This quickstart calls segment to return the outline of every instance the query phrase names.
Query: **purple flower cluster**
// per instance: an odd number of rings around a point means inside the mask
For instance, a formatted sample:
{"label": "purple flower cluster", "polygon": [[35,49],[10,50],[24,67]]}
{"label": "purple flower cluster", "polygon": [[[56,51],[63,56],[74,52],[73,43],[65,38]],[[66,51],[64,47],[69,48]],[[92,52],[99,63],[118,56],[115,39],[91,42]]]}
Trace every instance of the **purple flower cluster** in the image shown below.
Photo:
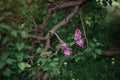
{"label": "purple flower cluster", "polygon": [[[79,29],[77,28],[74,35],[74,39],[77,45],[82,47],[84,44],[83,40],[81,38],[81,33]],[[65,56],[68,56],[66,57],[70,56],[70,50],[65,43],[62,43],[60,46],[60,47],[64,52]]]}
{"label": "purple flower cluster", "polygon": [[74,39],[77,45],[79,46],[83,46],[84,44],[83,40],[81,38],[81,33],[79,29],[77,28],[75,32]]}
{"label": "purple flower cluster", "polygon": [[62,43],[60,46],[60,47],[64,52],[65,56],[68,56],[66,57],[70,56],[70,50],[65,43]]}

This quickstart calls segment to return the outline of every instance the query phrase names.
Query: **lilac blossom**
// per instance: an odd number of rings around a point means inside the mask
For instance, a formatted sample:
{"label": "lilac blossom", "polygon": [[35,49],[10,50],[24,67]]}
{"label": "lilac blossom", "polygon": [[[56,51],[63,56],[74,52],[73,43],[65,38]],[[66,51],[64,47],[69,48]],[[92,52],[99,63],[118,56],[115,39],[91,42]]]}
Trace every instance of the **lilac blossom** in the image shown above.
{"label": "lilac blossom", "polygon": [[79,29],[77,28],[75,32],[75,35],[74,40],[78,40],[81,39],[81,33]]}
{"label": "lilac blossom", "polygon": [[83,40],[81,38],[81,33],[79,29],[77,28],[75,32],[75,33],[74,37],[75,35],[74,39],[77,45],[79,46],[83,46],[84,44]]}
{"label": "lilac blossom", "polygon": [[70,50],[65,43],[62,43],[60,46],[60,47],[64,52],[65,56],[68,56],[66,57],[70,56]]}
{"label": "lilac blossom", "polygon": [[64,51],[65,56],[69,57],[70,55],[70,49],[68,48],[65,50]]}
{"label": "lilac blossom", "polygon": [[83,40],[79,39],[81,40],[77,40],[76,43],[78,46],[83,46],[84,44]]}
{"label": "lilac blossom", "polygon": [[67,46],[65,43],[62,43],[60,46],[61,49],[64,50],[68,47]]}

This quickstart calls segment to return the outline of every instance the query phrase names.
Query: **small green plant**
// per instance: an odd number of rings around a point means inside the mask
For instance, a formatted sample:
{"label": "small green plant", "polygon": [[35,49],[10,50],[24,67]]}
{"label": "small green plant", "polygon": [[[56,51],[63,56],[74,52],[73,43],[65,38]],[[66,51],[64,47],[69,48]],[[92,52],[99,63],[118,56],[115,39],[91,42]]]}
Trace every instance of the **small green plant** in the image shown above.
{"label": "small green plant", "polygon": [[98,56],[96,55],[101,55],[102,54],[102,50],[100,49],[101,45],[103,48],[103,44],[102,44],[95,39],[92,39],[94,40],[89,43],[89,47],[86,48],[83,53],[87,53],[89,56],[89,54],[93,56],[95,58]]}

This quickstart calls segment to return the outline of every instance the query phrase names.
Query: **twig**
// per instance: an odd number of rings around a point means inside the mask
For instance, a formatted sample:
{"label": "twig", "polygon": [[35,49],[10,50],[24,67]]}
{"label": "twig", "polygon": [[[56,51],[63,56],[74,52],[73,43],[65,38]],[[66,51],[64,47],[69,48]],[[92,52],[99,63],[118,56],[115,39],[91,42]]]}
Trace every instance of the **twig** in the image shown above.
{"label": "twig", "polygon": [[43,74],[43,72],[39,72],[36,76],[36,78],[35,76],[33,80],[39,80],[41,75]]}
{"label": "twig", "polygon": [[50,33],[55,34],[55,35],[62,44],[63,42],[62,38],[61,40],[60,38],[56,32],[50,31]]}
{"label": "twig", "polygon": [[48,76],[49,78],[49,73],[48,72],[44,74],[46,75],[43,77],[43,80],[47,80]]}
{"label": "twig", "polygon": [[28,36],[34,39],[41,40],[47,40],[47,38],[45,37],[41,37],[33,35],[30,35]]}
{"label": "twig", "polygon": [[80,13],[80,18],[82,25],[83,30],[85,39],[87,44],[87,48],[89,45],[88,40],[86,34],[85,27],[82,17],[82,9]]}
{"label": "twig", "polygon": [[27,63],[31,62],[31,65],[33,65],[33,60],[36,54],[33,54],[29,60],[28,59]]}
{"label": "twig", "polygon": [[32,29],[27,32],[29,33],[37,32],[41,33],[41,30],[36,29]]}
{"label": "twig", "polygon": [[30,18],[32,17],[27,17],[33,24],[36,28],[37,24],[34,19]]}
{"label": "twig", "polygon": [[57,49],[57,51],[48,57],[45,62],[41,64],[40,68],[44,66],[48,60],[54,56],[58,53],[59,49]]}

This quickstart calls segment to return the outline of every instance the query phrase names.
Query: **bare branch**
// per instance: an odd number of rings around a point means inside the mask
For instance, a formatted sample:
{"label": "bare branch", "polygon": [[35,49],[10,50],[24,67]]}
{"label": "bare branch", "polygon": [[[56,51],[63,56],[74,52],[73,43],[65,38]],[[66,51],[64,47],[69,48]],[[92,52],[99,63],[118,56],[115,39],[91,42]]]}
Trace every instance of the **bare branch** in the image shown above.
{"label": "bare branch", "polygon": [[102,51],[102,55],[107,56],[112,56],[120,54],[120,50],[115,50],[113,51]]}
{"label": "bare branch", "polygon": [[86,2],[89,0],[79,0],[77,1],[72,1],[63,3],[59,5],[57,5],[54,7],[49,9],[47,13],[46,17],[43,22],[41,26],[40,27],[40,28],[43,32],[45,28],[51,15],[51,13],[55,11],[61,9],[70,7],[68,8],[72,7],[79,6],[81,6]]}
{"label": "bare branch", "polygon": [[53,27],[53,28],[49,31],[54,32],[64,25],[70,21],[72,17],[74,17],[78,10],[79,6],[77,6],[73,9],[75,10],[64,19],[62,20],[64,21],[62,21]]}
{"label": "bare branch", "polygon": [[50,74],[48,72],[44,74],[46,75],[43,77],[43,80],[47,80]]}
{"label": "bare branch", "polygon": [[82,11],[81,9],[80,15],[80,19],[82,24],[84,35],[87,45],[87,48],[89,46],[88,43],[88,39],[87,39],[85,27],[82,16]]}

